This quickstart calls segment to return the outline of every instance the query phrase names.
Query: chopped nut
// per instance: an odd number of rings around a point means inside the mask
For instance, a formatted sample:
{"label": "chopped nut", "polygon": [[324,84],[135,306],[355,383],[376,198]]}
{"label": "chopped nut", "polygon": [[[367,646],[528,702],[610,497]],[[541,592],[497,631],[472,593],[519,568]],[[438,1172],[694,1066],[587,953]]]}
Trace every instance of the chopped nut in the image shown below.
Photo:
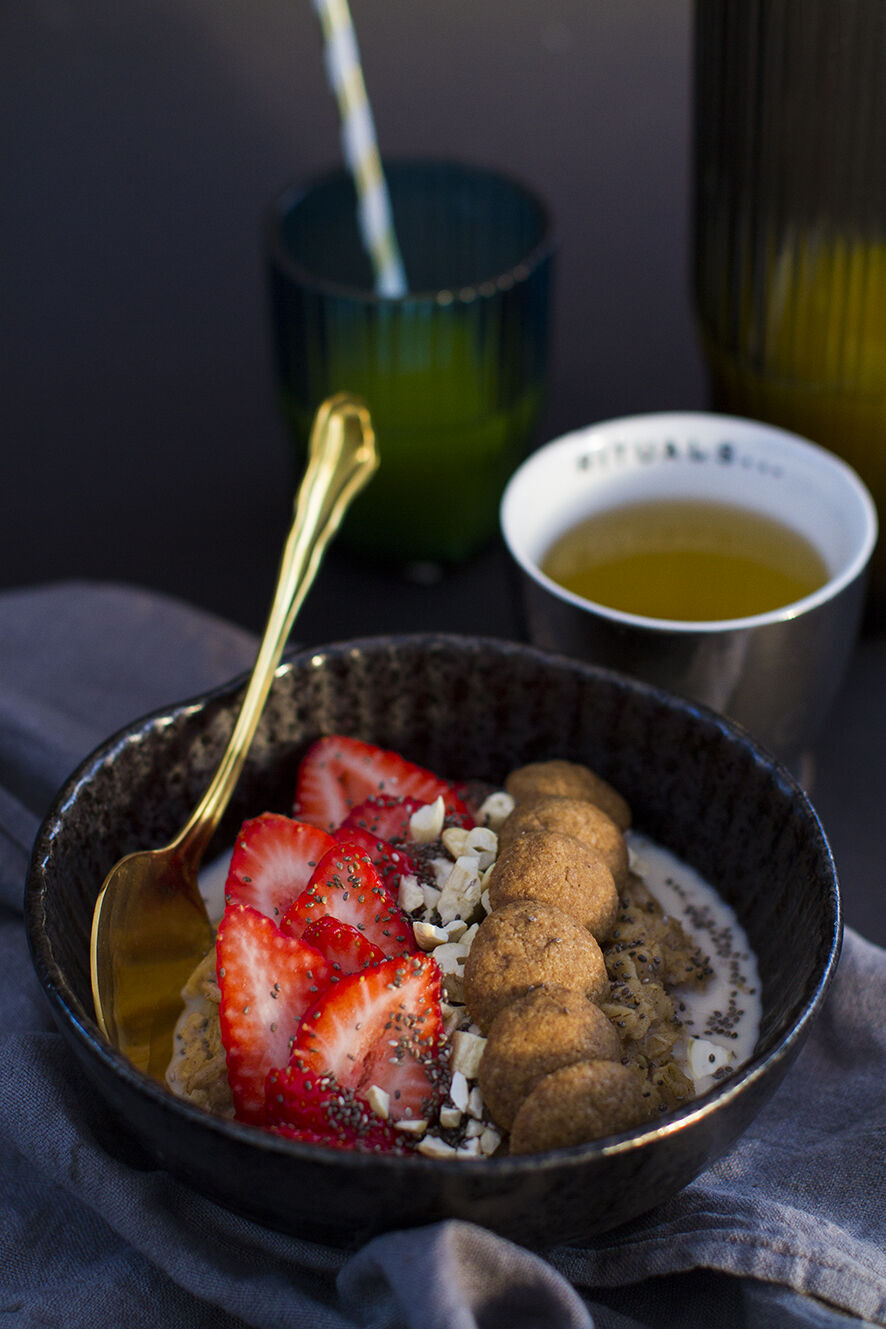
{"label": "chopped nut", "polygon": [[454,1106],[443,1105],[439,1112],[439,1118],[441,1126],[448,1129],[452,1128],[456,1128],[460,1125],[463,1115],[460,1109]]}
{"label": "chopped nut", "polygon": [[429,914],[436,908],[440,893],[439,889],[427,883],[422,883],[421,887],[423,899],[423,907]]}
{"label": "chopped nut", "polygon": [[477,907],[482,889],[477,869],[477,859],[467,856],[461,856],[451,867],[437,903],[437,910],[444,925],[457,917],[468,919]]}
{"label": "chopped nut", "polygon": [[729,1064],[732,1057],[731,1051],[722,1045],[701,1037],[689,1037],[688,1042],[688,1052],[687,1061],[689,1070],[694,1079],[700,1079]]}
{"label": "chopped nut", "polygon": [[476,852],[488,852],[497,853],[498,845],[498,834],[489,827],[478,825],[471,828],[469,832],[469,843]]}
{"label": "chopped nut", "polygon": [[441,836],[442,842],[454,860],[461,855],[467,852],[469,840],[469,831],[465,828],[452,826],[444,829]]}
{"label": "chopped nut", "polygon": [[476,859],[480,870],[485,871],[494,862],[497,852],[498,838],[495,832],[487,827],[477,826],[468,829],[457,827],[448,827],[442,832],[441,840],[453,859],[464,857]]}
{"label": "chopped nut", "polygon": [[398,895],[398,902],[401,909],[408,913],[412,913],[425,907],[425,897],[424,892],[417,878],[410,874],[404,874],[400,879]]}
{"label": "chopped nut", "polygon": [[373,1084],[370,1088],[366,1096],[368,1104],[374,1113],[383,1119],[387,1120],[389,1115],[389,1105],[390,1101],[389,1094],[378,1085]]}
{"label": "chopped nut", "polygon": [[469,1100],[469,1089],[466,1078],[460,1071],[455,1071],[452,1076],[449,1092],[450,1101],[463,1112],[467,1109]]}
{"label": "chopped nut", "polygon": [[470,948],[477,933],[479,928],[479,924],[472,924],[459,940],[459,944]]}
{"label": "chopped nut", "polygon": [[430,843],[440,838],[444,823],[445,815],[445,805],[441,795],[433,803],[425,805],[414,812],[410,819],[410,839],[418,843]]}
{"label": "chopped nut", "polygon": [[494,1127],[487,1125],[483,1131],[479,1139],[481,1153],[485,1156],[491,1156],[498,1148],[501,1142],[501,1135]]}
{"label": "chopped nut", "polygon": [[474,1085],[470,1090],[467,1109],[468,1114],[479,1122],[483,1118],[484,1108],[482,1093],[478,1085]]}
{"label": "chopped nut", "polygon": [[430,951],[451,939],[447,931],[427,922],[414,922],[413,931],[416,943],[424,951]]}
{"label": "chopped nut", "polygon": [[486,1042],[485,1038],[458,1029],[452,1036],[452,1069],[459,1071],[468,1079],[476,1079]]}
{"label": "chopped nut", "polygon": [[437,886],[442,889],[446,882],[452,870],[453,865],[451,859],[442,857],[435,857],[430,860],[430,866],[433,872]]}
{"label": "chopped nut", "polygon": [[442,1158],[456,1155],[456,1149],[438,1137],[433,1135],[427,1135],[416,1145],[416,1152],[431,1158]]}
{"label": "chopped nut", "polygon": [[417,1119],[403,1118],[392,1122],[394,1128],[405,1133],[416,1134],[424,1133],[427,1129],[428,1125],[427,1119]]}
{"label": "chopped nut", "polygon": [[443,979],[443,987],[448,1002],[464,1003],[463,971],[469,948],[460,942],[456,943],[447,942],[436,947],[434,951],[434,957],[440,968]]}
{"label": "chopped nut", "polygon": [[467,850],[462,852],[471,852],[477,857],[481,871],[487,871],[494,863],[497,855],[498,843],[498,835],[488,827],[474,826],[468,833]]}
{"label": "chopped nut", "polygon": [[634,845],[629,843],[628,850],[629,867],[632,872],[641,877],[645,877],[648,870],[646,863]]}
{"label": "chopped nut", "polygon": [[515,808],[515,801],[511,795],[504,791],[496,791],[487,797],[478,811],[478,821],[497,832],[503,823]]}

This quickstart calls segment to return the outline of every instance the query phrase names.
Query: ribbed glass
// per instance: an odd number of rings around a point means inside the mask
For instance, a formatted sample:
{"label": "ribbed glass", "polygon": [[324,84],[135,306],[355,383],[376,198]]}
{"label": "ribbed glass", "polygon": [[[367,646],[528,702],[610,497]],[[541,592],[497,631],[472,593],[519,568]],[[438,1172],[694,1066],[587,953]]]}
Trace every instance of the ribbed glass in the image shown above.
{"label": "ribbed glass", "polygon": [[[886,0],[694,0],[695,67],[695,301],[715,409],[768,421],[787,427],[837,452],[858,470],[886,514]],[[874,567],[878,598],[886,600],[886,558]]]}
{"label": "ribbed glass", "polygon": [[273,342],[283,410],[301,458],[317,404],[342,389],[363,395],[370,409],[379,445],[380,469],[346,517],[342,538],[356,548],[399,561],[462,559],[492,537],[497,529],[499,502],[505,483],[527,450],[542,404],[547,359],[550,274],[554,244],[547,209],[529,190],[497,173],[447,162],[389,163],[385,169],[410,291],[402,300],[374,295],[369,261],[358,235],[354,186],[344,172],[283,195],[270,210],[267,231]]}

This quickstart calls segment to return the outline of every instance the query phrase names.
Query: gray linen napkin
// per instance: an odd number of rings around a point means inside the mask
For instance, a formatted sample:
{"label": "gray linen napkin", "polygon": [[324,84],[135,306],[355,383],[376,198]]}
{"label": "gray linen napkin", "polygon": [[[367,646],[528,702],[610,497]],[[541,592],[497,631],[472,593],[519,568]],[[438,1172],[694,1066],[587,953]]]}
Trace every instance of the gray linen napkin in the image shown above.
{"label": "gray linen napkin", "polygon": [[56,788],[84,755],[114,729],[146,711],[225,681],[251,664],[255,644],[248,634],[181,603],[131,588],[70,582],[0,595],[0,1312],[9,1326],[164,1327],[304,1326],[310,1329],[678,1329],[715,1321],[721,1326],[834,1326],[862,1322],[886,1325],[886,1032],[886,954],[850,932],[826,1010],[784,1086],[731,1153],[666,1206],[593,1244],[533,1254],[468,1223],[451,1222],[377,1238],[354,1256],[274,1233],[219,1207],[156,1168],[135,1144],[120,1145],[120,1125],[88,1088],[55,1030],[30,966],[21,920],[22,888],[33,836]]}

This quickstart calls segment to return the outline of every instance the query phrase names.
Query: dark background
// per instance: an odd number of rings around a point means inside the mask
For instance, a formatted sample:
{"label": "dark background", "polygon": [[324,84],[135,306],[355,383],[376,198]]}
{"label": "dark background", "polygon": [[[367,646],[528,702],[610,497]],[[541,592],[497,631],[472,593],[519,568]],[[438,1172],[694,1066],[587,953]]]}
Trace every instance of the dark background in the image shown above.
{"label": "dark background", "polygon": [[[282,186],[339,163],[338,115],[324,79],[318,26],[308,0],[3,0],[0,11],[0,589],[72,576],[130,581],[172,593],[257,630],[263,623],[296,483],[271,381],[260,232],[263,208]],[[392,155],[450,155],[507,169],[545,195],[560,235],[549,403],[540,437],[622,413],[706,405],[704,379],[693,333],[689,276],[691,10],[689,0],[351,0],[382,151]],[[882,685],[886,641],[866,641],[820,746],[813,793],[840,863],[849,921],[885,942],[878,827],[886,765]],[[440,629],[516,636],[521,627],[502,549],[496,546],[434,586],[419,585],[332,552],[300,617],[295,635],[309,644],[378,631]]]}
{"label": "dark background", "polygon": [[[295,482],[271,384],[260,229],[264,205],[283,185],[340,162],[338,116],[324,76],[318,24],[309,0],[5,0],[0,9],[2,359],[0,405],[4,514],[0,529],[0,585],[15,585],[66,575],[125,578],[177,593],[256,629],[263,620]],[[687,0],[353,0],[352,9],[382,151],[392,155],[452,155],[517,173],[549,200],[561,236],[549,409],[542,436],[618,413],[702,404],[703,393],[691,326],[687,274],[690,16]],[[449,587],[409,594],[407,612],[448,613]],[[322,581],[302,620],[302,635],[327,628]],[[352,596],[341,628],[373,628]]]}

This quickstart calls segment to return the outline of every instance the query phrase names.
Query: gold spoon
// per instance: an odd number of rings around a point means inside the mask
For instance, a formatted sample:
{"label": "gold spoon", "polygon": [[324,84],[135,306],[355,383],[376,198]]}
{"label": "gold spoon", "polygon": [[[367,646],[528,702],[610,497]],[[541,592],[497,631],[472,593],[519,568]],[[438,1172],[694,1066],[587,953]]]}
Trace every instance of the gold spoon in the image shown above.
{"label": "gold spoon", "polygon": [[197,883],[197,871],[207,846],[227,806],[253,738],[294,619],[315,576],[326,547],[354,496],[365,486],[378,465],[374,432],[366,405],[348,394],[339,394],[322,403],[313,423],[307,468],[296,498],[294,519],[285,546],[266,629],[232,734],[215,776],[185,826],[170,844],[160,849],[131,853],[109,871],[95,904],[91,938],[91,978],[96,1017],[103,1034],[140,1069],[162,1081],[171,1056],[174,1024],[182,1009],[181,988],[212,943],[212,930]]}

